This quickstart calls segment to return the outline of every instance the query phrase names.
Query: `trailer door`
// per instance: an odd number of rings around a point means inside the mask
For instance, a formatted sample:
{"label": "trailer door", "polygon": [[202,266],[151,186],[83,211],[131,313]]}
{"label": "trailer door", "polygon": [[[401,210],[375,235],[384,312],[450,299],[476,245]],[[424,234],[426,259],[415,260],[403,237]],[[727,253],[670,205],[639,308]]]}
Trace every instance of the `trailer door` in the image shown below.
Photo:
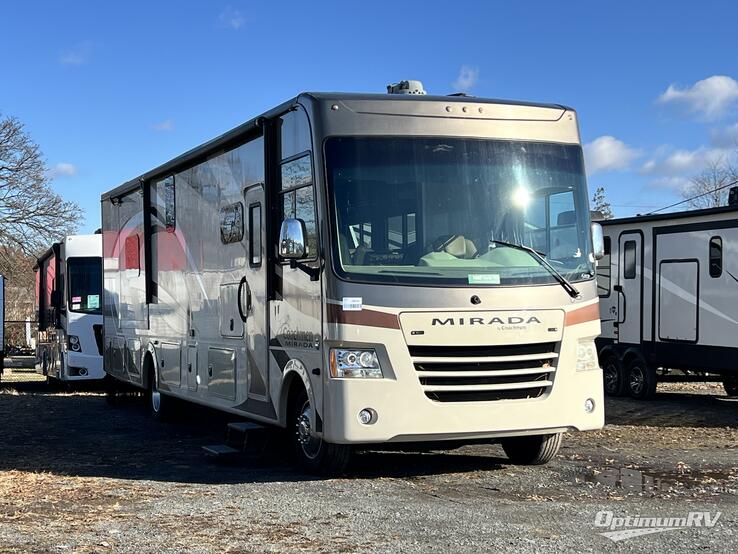
{"label": "trailer door", "polygon": [[618,342],[629,344],[640,344],[642,333],[642,325],[643,273],[642,236],[640,232],[627,232],[620,235],[619,241],[618,298]]}
{"label": "trailer door", "polygon": [[264,185],[260,183],[244,189],[245,222],[247,247],[247,262],[243,278],[239,286],[239,303],[241,316],[245,321],[245,332],[247,352],[247,364],[249,375],[248,399],[268,401],[268,337],[266,299],[266,263],[264,263],[264,246],[266,242],[264,194]]}

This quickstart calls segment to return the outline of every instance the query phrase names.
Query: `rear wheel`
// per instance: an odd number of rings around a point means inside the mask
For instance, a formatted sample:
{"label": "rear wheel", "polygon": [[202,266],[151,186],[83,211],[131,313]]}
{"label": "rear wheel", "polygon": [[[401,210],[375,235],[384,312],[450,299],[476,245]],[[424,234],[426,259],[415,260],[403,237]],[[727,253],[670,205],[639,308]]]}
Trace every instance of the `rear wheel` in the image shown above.
{"label": "rear wheel", "polygon": [[309,472],[324,475],[333,475],[342,473],[348,464],[351,452],[350,446],[329,443],[314,434],[316,417],[315,412],[305,389],[301,388],[292,402],[291,416],[287,426],[296,461],[299,467]]}
{"label": "rear wheel", "polygon": [[636,356],[628,362],[626,372],[627,377],[626,384],[628,394],[633,398],[638,399],[650,399],[654,395],[656,390],[657,378],[655,368],[646,363],[644,359],[639,356]]}
{"label": "rear wheel", "polygon": [[554,433],[556,434],[526,436],[505,438],[501,440],[502,447],[511,462],[520,465],[542,465],[547,463],[553,459],[557,453],[561,445],[562,433]]}
{"label": "rear wheel", "polygon": [[734,376],[726,376],[723,381],[723,385],[726,392],[728,396],[738,396],[738,377]]}
{"label": "rear wheel", "polygon": [[604,391],[607,396],[622,396],[625,391],[625,381],[623,368],[621,362],[615,354],[606,354],[602,363],[604,386]]}
{"label": "rear wheel", "polygon": [[153,369],[149,373],[149,383],[146,396],[147,410],[150,416],[155,419],[162,420],[172,419],[175,411],[175,399],[161,393],[158,387],[158,380],[154,372],[157,370]]}

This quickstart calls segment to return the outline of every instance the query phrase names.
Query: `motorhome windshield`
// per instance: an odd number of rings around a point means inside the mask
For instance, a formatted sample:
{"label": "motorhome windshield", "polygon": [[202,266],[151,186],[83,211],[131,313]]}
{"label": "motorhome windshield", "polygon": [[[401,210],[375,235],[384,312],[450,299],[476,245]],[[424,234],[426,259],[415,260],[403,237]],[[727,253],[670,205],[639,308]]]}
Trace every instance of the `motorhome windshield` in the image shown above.
{"label": "motorhome windshield", "polygon": [[334,225],[336,270],[344,279],[365,281],[484,286],[553,283],[557,280],[534,255],[513,245],[525,245],[541,253],[562,276],[573,282],[591,279],[594,273],[590,247],[587,192],[580,146],[534,142],[449,138],[382,138],[334,137],[326,141],[327,176]]}
{"label": "motorhome windshield", "polygon": [[102,284],[101,259],[94,257],[74,257],[67,260],[68,276],[68,288],[69,294],[68,307],[71,311],[87,313],[101,313],[101,294]]}

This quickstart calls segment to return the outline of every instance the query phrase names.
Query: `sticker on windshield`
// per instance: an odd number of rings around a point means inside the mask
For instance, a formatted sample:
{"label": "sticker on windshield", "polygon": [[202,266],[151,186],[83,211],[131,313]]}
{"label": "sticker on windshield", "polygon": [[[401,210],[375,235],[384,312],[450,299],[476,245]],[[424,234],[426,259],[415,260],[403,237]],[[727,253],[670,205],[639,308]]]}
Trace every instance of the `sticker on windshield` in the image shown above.
{"label": "sticker on windshield", "polygon": [[342,297],[342,305],[343,311],[361,311],[363,308],[363,301],[362,297]]}
{"label": "sticker on windshield", "polygon": [[75,303],[81,303],[82,299],[81,296],[75,296],[73,297],[72,298],[72,302]]}
{"label": "sticker on windshield", "polygon": [[80,310],[81,308],[81,304],[72,304],[72,310]]}
{"label": "sticker on windshield", "polygon": [[89,295],[87,299],[87,307],[90,309],[96,309],[100,307],[100,296],[98,295]]}
{"label": "sticker on windshield", "polygon": [[499,285],[500,283],[500,278],[499,274],[468,274],[468,284],[476,284]]}

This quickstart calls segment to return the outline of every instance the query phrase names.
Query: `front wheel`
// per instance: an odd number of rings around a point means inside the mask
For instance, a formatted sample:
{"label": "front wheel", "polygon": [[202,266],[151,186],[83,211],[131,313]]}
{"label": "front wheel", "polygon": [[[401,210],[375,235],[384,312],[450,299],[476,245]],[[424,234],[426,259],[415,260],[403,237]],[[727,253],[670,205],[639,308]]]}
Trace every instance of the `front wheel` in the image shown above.
{"label": "front wheel", "polygon": [[636,356],[627,365],[626,373],[627,377],[626,384],[628,393],[632,398],[644,400],[649,399],[655,394],[657,382],[657,378],[655,368],[646,363],[643,358]]}
{"label": "front wheel", "polygon": [[526,436],[505,438],[501,440],[502,447],[511,462],[518,465],[542,465],[551,461],[558,452],[561,444],[562,436],[561,432],[556,434]]}
{"label": "front wheel", "polygon": [[298,466],[310,473],[325,475],[334,475],[342,473],[347,466],[350,458],[351,450],[350,446],[329,443],[314,434],[316,414],[306,391],[302,388],[295,398],[292,407],[288,430],[296,461]]}
{"label": "front wheel", "polygon": [[730,376],[728,377],[724,377],[723,384],[725,390],[728,396],[738,396],[738,377],[734,376]]}

